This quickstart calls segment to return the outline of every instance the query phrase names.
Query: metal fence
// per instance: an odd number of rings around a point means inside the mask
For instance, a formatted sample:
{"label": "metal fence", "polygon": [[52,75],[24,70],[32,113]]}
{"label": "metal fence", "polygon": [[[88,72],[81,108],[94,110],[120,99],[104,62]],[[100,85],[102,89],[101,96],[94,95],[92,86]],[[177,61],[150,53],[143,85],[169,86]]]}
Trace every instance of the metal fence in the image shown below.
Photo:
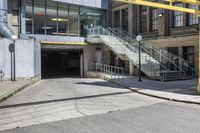
{"label": "metal fence", "polygon": [[87,66],[89,66],[88,70],[91,71],[98,73],[99,73],[103,74],[101,75],[115,81],[122,81],[124,78],[124,68],[118,67],[113,66],[100,63],[91,63]]}

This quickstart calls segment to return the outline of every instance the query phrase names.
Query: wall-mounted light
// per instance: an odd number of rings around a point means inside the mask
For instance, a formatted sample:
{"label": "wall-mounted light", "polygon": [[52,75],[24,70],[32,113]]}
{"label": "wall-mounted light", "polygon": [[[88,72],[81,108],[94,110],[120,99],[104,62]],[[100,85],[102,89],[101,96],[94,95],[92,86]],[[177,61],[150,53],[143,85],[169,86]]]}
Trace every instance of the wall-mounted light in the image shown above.
{"label": "wall-mounted light", "polygon": [[160,12],[158,16],[160,17],[164,16],[164,13],[161,12],[161,14]]}
{"label": "wall-mounted light", "polygon": [[158,16],[160,17],[164,16],[164,11],[165,10],[161,9],[160,8]]}

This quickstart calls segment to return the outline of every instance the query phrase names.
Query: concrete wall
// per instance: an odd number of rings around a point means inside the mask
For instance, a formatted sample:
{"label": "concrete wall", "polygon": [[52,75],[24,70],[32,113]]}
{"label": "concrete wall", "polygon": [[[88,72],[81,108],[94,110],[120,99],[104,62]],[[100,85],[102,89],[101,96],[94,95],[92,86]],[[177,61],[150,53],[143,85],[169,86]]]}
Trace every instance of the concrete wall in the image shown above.
{"label": "concrete wall", "polygon": [[76,37],[66,36],[62,36],[46,35],[40,35],[34,34],[36,35],[28,34],[22,34],[19,36],[23,39],[31,38],[35,38],[40,41],[44,41],[45,43],[45,41],[50,42],[83,42],[81,43],[85,42],[84,37]]}
{"label": "concrete wall", "polygon": [[[15,44],[16,54],[16,77],[19,78],[31,78],[36,76],[40,76],[41,72],[40,67],[41,67],[40,44],[40,43],[33,40],[17,40]],[[0,70],[3,70],[4,74],[5,74],[4,79],[10,79],[11,75],[11,54],[9,51],[9,44],[13,42],[12,41],[8,39],[3,39],[0,39]]]}
{"label": "concrete wall", "polygon": [[89,65],[89,64],[94,63],[95,63],[95,59],[96,47],[92,46],[86,46],[83,48],[84,56],[84,71],[87,72]]}

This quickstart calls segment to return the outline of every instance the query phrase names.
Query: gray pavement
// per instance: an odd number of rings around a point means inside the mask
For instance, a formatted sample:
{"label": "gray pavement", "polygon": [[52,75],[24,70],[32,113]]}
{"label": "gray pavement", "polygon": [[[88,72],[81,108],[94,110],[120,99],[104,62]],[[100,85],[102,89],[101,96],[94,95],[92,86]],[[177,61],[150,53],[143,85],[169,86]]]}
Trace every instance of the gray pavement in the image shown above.
{"label": "gray pavement", "polygon": [[91,115],[101,114],[116,111],[120,111],[130,109],[143,107],[152,105],[158,103],[164,102],[165,100],[158,99],[138,94],[101,79],[97,79],[65,78],[55,79],[42,80],[31,86],[2,103],[0,105],[0,131],[17,128],[18,127],[24,127],[34,125],[40,125],[43,123],[51,122],[69,119],[71,118],[84,117]]}
{"label": "gray pavement", "polygon": [[89,116],[78,118],[65,120],[54,122],[37,125],[27,127],[23,128],[19,128],[2,132],[0,133],[60,133],[117,133],[199,133],[200,113],[200,106],[178,103],[168,101],[166,102],[158,103],[147,106],[139,107],[126,110],[97,115]]}
{"label": "gray pavement", "polygon": [[33,84],[39,80],[39,77],[34,77],[36,78],[28,79],[18,79],[18,80],[13,82],[11,81],[4,81],[0,82],[0,102],[4,101],[5,100],[11,96],[17,93],[27,87]]}
{"label": "gray pavement", "polygon": [[[120,82],[116,82],[119,84],[123,86],[141,94],[149,95],[150,96],[157,97],[169,100],[176,101],[191,103],[200,104],[200,95],[197,95],[196,92],[197,83],[197,79],[185,80],[176,81],[168,82],[162,82],[158,81],[150,80],[143,78],[143,80],[142,82],[138,82],[138,77],[131,76],[127,76],[122,80],[121,78]],[[109,76],[105,75],[103,75],[107,78]]]}

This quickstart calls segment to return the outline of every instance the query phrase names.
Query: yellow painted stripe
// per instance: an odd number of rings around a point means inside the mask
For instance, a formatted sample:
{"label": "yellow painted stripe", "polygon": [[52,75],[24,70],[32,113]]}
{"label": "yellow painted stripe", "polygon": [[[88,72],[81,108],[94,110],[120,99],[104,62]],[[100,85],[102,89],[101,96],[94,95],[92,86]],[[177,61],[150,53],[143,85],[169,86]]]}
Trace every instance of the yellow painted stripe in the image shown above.
{"label": "yellow painted stripe", "polygon": [[[179,7],[172,5],[164,4],[156,2],[152,2],[144,0],[112,0],[112,1],[125,3],[132,4],[147,6],[159,8],[164,9],[177,11],[189,13],[196,14],[199,16],[200,15],[200,11],[198,10],[193,9],[185,7]],[[196,2],[195,4],[199,5],[197,4],[200,4]],[[188,3],[189,0],[187,0]],[[191,0],[190,3],[192,3]],[[185,1],[186,3],[186,0]]]}
{"label": "yellow painted stripe", "polygon": [[54,42],[42,41],[41,44],[44,45],[88,45],[88,43],[82,42]]}

